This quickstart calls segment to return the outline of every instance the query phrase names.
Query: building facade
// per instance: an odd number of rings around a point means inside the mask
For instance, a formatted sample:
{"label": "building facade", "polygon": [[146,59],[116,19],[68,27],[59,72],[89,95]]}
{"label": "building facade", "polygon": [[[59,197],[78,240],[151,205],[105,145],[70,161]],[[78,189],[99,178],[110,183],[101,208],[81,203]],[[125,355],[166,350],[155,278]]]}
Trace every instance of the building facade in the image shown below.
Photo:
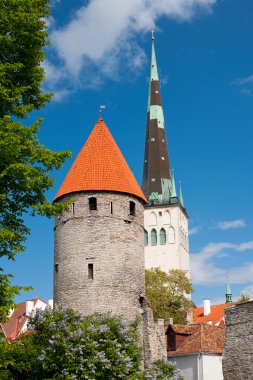
{"label": "building facade", "polygon": [[151,69],[149,90],[145,148],[142,188],[148,202],[145,206],[144,213],[144,234],[145,256],[145,265],[146,269],[159,267],[166,272],[172,269],[178,269],[185,270],[189,276],[189,252],[188,229],[188,217],[187,212],[184,206],[181,186],[179,197],[177,195],[173,171],[171,171],[167,142],[163,110],[160,89],[158,72],[155,53],[154,40],[154,36],[152,35]]}

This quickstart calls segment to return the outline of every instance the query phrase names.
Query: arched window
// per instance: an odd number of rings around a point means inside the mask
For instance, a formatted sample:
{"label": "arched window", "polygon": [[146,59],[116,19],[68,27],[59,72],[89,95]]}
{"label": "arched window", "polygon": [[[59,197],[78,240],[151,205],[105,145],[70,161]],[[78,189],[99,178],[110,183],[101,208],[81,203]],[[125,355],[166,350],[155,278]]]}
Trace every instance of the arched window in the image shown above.
{"label": "arched window", "polygon": [[147,246],[148,244],[148,234],[147,230],[144,230],[144,246]]}
{"label": "arched window", "polygon": [[151,245],[153,246],[157,245],[157,231],[154,229],[152,229],[151,232]]}
{"label": "arched window", "polygon": [[173,227],[169,227],[169,243],[175,243],[175,231]]}
{"label": "arched window", "polygon": [[166,210],[164,214],[164,224],[171,224],[171,217],[170,212]]}
{"label": "arched window", "polygon": [[157,225],[157,217],[155,213],[153,212],[151,212],[148,217],[148,222],[149,226],[153,226]]}
{"label": "arched window", "polygon": [[165,245],[166,243],[166,232],[164,228],[163,227],[160,231],[160,243],[161,245]]}

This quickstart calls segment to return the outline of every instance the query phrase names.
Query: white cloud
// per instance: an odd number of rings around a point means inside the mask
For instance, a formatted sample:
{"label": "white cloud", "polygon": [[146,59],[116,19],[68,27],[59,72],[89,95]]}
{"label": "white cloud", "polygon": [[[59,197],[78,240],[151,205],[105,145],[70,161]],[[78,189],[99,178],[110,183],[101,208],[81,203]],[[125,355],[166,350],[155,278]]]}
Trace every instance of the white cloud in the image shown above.
{"label": "white cloud", "polygon": [[247,84],[252,84],[253,86],[253,75],[251,75],[245,78],[239,78],[233,81],[232,83],[240,86]]}
{"label": "white cloud", "polygon": [[239,228],[245,227],[246,225],[245,221],[242,219],[236,219],[238,220],[226,221],[221,221],[217,223],[218,228],[225,230]]}
{"label": "white cloud", "polygon": [[240,93],[243,95],[248,95],[248,96],[252,95],[253,91],[253,75],[250,75],[250,76],[243,78],[238,78],[232,81],[232,84],[238,86],[240,89]]}
{"label": "white cloud", "polygon": [[[52,31],[50,35],[53,45],[55,56],[58,60],[57,66],[61,65],[63,71],[72,79],[83,81],[82,85],[89,84],[95,79],[95,83],[100,82],[97,76],[106,76],[119,78],[119,74],[126,70],[135,70],[143,66],[145,55],[135,40],[139,33],[146,33],[155,27],[159,18],[163,16],[181,21],[189,20],[199,11],[211,12],[213,6],[218,0],[161,0],[157,1],[149,0],[90,0],[86,5],[82,6],[77,10],[68,24]],[[55,80],[51,83],[49,75],[47,79],[48,84],[56,85]]]}
{"label": "white cloud", "polygon": [[253,262],[244,263],[238,267],[228,268],[225,269],[218,266],[218,259],[230,255],[232,251],[242,252],[248,250],[253,250],[253,241],[249,241],[241,244],[234,244],[226,242],[216,243],[211,243],[206,246],[199,252],[191,254],[191,277],[194,284],[201,284],[205,285],[210,284],[221,284],[226,282],[227,271],[228,272],[231,283],[246,284],[252,281],[253,275]]}
{"label": "white cloud", "polygon": [[196,226],[189,229],[189,236],[196,234],[200,231],[201,227],[202,226]]}
{"label": "white cloud", "polygon": [[253,284],[251,284],[249,285],[240,292],[240,295],[244,294],[245,295],[250,295],[248,296],[253,297]]}

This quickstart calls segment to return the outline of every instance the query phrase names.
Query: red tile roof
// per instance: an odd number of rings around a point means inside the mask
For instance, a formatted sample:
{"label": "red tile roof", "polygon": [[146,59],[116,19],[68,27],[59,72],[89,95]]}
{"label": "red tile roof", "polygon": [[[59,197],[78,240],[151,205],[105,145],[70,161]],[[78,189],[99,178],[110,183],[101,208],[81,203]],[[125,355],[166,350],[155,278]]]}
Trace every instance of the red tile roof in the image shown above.
{"label": "red tile roof", "polygon": [[[3,332],[6,339],[10,342],[16,339],[20,335],[21,331],[24,327],[28,319],[26,315],[26,302],[22,302],[22,303],[17,304],[17,309],[14,310],[6,323],[4,323],[0,324],[0,327]],[[43,302],[46,306],[47,303],[39,298],[40,297],[36,297],[32,300],[34,304],[34,308],[39,300]]]}
{"label": "red tile roof", "polygon": [[174,356],[180,354],[187,354],[199,352],[206,353],[222,353],[222,349],[225,342],[225,332],[224,328],[212,325],[204,324],[192,324],[194,325],[183,326],[182,325],[183,329],[181,329],[180,325],[170,325],[173,330],[176,333],[180,331],[184,334],[189,334],[182,343],[177,349],[176,351],[169,351],[168,354],[170,356]]}
{"label": "red tile roof", "polygon": [[193,313],[193,322],[196,323],[208,323],[208,321],[211,321],[213,325],[219,325],[224,323],[223,319],[225,313],[224,309],[227,307],[237,304],[239,302],[230,302],[232,303],[228,303],[216,305],[211,306],[211,311],[208,315],[204,315],[204,308],[200,307],[192,309]]}
{"label": "red tile roof", "polygon": [[56,196],[54,201],[58,200],[61,196],[75,192],[84,191],[113,191],[131,194],[141,199],[146,203],[146,199],[125,160],[116,143],[103,120],[100,117],[88,139],[78,155],[74,163],[69,171]]}

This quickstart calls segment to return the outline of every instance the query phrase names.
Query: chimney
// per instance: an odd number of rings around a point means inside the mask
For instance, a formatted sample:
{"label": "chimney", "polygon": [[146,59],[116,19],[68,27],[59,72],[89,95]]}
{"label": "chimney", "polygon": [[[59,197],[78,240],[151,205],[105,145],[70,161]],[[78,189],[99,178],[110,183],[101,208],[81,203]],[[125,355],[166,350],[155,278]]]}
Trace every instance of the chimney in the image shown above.
{"label": "chimney", "polygon": [[204,312],[204,316],[209,315],[211,311],[211,309],[210,300],[208,299],[204,299],[203,302]]}
{"label": "chimney", "polygon": [[164,321],[165,326],[172,325],[173,323],[173,318],[169,318],[165,320]]}
{"label": "chimney", "polygon": [[188,311],[186,314],[186,323],[189,324],[193,324],[193,311]]}
{"label": "chimney", "polygon": [[47,302],[50,308],[53,309],[53,299],[49,299],[48,302]]}
{"label": "chimney", "polygon": [[31,313],[34,307],[34,303],[33,300],[29,300],[31,301],[26,301],[26,313],[25,311],[26,316],[30,316]]}

